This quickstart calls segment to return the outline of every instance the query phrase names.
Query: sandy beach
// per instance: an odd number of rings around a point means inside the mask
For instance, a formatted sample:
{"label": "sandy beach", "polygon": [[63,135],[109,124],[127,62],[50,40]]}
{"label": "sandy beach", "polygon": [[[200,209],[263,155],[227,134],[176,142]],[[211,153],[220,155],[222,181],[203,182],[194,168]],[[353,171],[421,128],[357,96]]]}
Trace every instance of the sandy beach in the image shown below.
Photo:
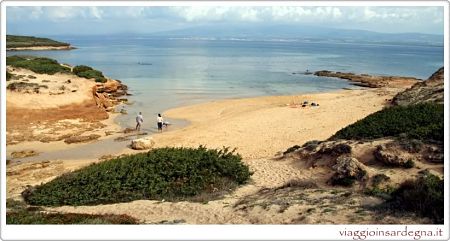
{"label": "sandy beach", "polygon": [[[252,158],[272,157],[294,145],[302,145],[305,141],[316,140],[324,140],[342,128],[384,107],[397,91],[397,89],[367,89],[362,90],[344,90],[328,93],[323,93],[294,96],[279,96],[229,100],[212,102],[191,106],[176,108],[163,113],[172,118],[186,119],[190,121],[191,125],[183,129],[154,136],[157,146],[188,146],[195,147],[199,145],[204,145],[210,148],[219,148],[226,147],[237,148],[237,152],[241,154],[245,159]],[[305,101],[319,103],[318,107],[309,106],[302,108],[300,104]]]}
{"label": "sandy beach", "polygon": [[[106,213],[127,214],[145,223],[187,223],[191,224],[260,223],[406,223],[428,222],[415,217],[400,217],[382,216],[365,210],[364,215],[354,216],[365,205],[376,205],[379,200],[343,189],[330,189],[326,187],[326,181],[332,174],[328,166],[311,169],[308,165],[289,158],[281,160],[277,159],[283,151],[294,145],[301,145],[310,140],[325,140],[342,128],[388,105],[395,94],[412,84],[408,83],[400,87],[389,87],[365,89],[343,90],[333,92],[290,96],[278,96],[223,100],[172,109],[165,112],[164,117],[176,118],[188,120],[191,124],[184,128],[152,135],[156,147],[175,146],[195,147],[203,145],[209,148],[231,147],[242,155],[244,161],[254,173],[250,183],[239,188],[234,192],[219,200],[203,203],[153,201],[145,200],[109,205],[45,208],[49,211],[100,214]],[[20,198],[20,192],[28,186],[48,181],[62,174],[101,160],[94,158],[79,161],[55,160],[9,165],[7,177],[7,196],[13,198]],[[311,180],[319,186],[304,192],[307,202],[292,200],[292,195],[300,195],[297,190],[292,192],[285,188],[279,188],[294,180]],[[389,174],[398,182],[404,180],[405,174],[402,170],[397,170]],[[443,166],[428,166],[424,163],[420,168],[433,168],[438,174],[443,172]],[[318,107],[300,106],[304,101],[319,103]],[[372,143],[358,151],[361,155],[365,155],[365,148],[374,148],[378,143]],[[138,152],[125,147],[119,154],[128,154]],[[282,206],[283,200],[291,204]],[[349,198],[339,198],[339,193]],[[308,210],[316,210],[305,216]],[[336,219],[336,213],[341,214]],[[383,171],[392,172],[387,169]]]}

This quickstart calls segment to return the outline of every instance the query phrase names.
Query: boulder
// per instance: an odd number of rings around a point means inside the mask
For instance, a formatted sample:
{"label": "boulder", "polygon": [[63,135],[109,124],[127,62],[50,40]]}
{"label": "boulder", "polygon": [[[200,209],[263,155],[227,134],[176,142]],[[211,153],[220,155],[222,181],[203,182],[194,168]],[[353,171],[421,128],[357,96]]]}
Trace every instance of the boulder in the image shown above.
{"label": "boulder", "polygon": [[394,145],[385,144],[377,146],[377,147],[373,154],[374,154],[375,159],[389,166],[400,167],[404,167],[409,168],[414,166],[414,162],[416,159],[413,155],[407,152],[401,151],[403,150],[399,147],[395,145]]}
{"label": "boulder", "polygon": [[146,137],[137,139],[131,141],[131,148],[135,150],[143,150],[150,149],[154,146],[155,142],[154,142],[152,137]]}
{"label": "boulder", "polygon": [[361,163],[355,158],[348,156],[343,155],[337,158],[336,163],[332,168],[335,170],[335,174],[331,178],[329,181],[333,185],[351,186],[355,180],[362,180],[366,177],[367,173],[366,166]]}
{"label": "boulder", "polygon": [[426,161],[434,163],[444,163],[444,152],[443,148],[435,146],[429,146],[423,154],[422,156]]}
{"label": "boulder", "polygon": [[348,156],[341,156],[337,158],[336,163],[332,168],[335,170],[337,175],[341,177],[351,177],[356,179],[360,179],[364,177],[367,173],[365,165],[361,163],[355,158]]}

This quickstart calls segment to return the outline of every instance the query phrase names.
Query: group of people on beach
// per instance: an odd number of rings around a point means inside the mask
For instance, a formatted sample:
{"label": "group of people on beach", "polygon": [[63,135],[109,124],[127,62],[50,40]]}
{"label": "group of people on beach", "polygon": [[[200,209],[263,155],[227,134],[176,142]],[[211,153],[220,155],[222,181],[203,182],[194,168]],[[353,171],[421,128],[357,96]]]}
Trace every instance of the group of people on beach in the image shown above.
{"label": "group of people on beach", "polygon": [[[164,122],[164,120],[161,115],[162,114],[158,114],[157,117],[157,127],[159,132],[162,132],[163,130],[163,126],[167,127],[168,125],[168,123]],[[140,113],[136,116],[136,128],[134,128],[138,131],[140,131],[140,129],[143,123],[143,117],[142,112],[138,112]]]}

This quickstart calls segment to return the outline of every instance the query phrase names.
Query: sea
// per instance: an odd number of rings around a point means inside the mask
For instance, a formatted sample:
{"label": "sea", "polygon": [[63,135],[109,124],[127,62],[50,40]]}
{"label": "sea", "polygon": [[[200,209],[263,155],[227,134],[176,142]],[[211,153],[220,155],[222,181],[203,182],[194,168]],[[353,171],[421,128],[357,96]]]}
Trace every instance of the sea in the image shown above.
{"label": "sea", "polygon": [[[118,107],[126,109],[128,114],[117,117],[115,121],[123,127],[135,127],[134,118],[138,112],[142,112],[145,120],[143,130],[152,133],[156,132],[156,115],[171,108],[222,99],[280,95],[293,95],[306,93],[323,92],[356,87],[341,79],[315,76],[307,73],[322,70],[361,73],[376,75],[387,75],[410,76],[422,79],[426,79],[444,64],[444,46],[411,44],[339,42],[330,40],[313,41],[297,39],[224,39],[160,37],[142,36],[51,36],[52,39],[72,44],[76,49],[68,51],[21,51],[7,52],[7,55],[19,54],[49,57],[70,65],[88,65],[103,72],[106,76],[119,80],[128,86],[131,95],[127,97],[131,104]],[[169,120],[179,127],[188,124],[182,120]]]}

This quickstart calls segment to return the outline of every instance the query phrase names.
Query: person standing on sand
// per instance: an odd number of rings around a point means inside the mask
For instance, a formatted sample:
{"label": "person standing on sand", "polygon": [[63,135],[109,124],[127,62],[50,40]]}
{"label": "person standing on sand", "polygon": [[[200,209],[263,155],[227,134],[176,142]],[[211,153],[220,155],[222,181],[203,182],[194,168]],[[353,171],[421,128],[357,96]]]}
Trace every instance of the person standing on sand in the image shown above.
{"label": "person standing on sand", "polygon": [[162,117],[161,118],[161,114],[158,114],[157,121],[157,125],[159,133],[160,132],[162,132],[162,129],[164,121]]}
{"label": "person standing on sand", "polygon": [[140,131],[141,126],[143,122],[143,117],[141,112],[139,112],[139,113],[136,117],[136,124],[137,122],[136,126],[136,130],[139,131]]}

